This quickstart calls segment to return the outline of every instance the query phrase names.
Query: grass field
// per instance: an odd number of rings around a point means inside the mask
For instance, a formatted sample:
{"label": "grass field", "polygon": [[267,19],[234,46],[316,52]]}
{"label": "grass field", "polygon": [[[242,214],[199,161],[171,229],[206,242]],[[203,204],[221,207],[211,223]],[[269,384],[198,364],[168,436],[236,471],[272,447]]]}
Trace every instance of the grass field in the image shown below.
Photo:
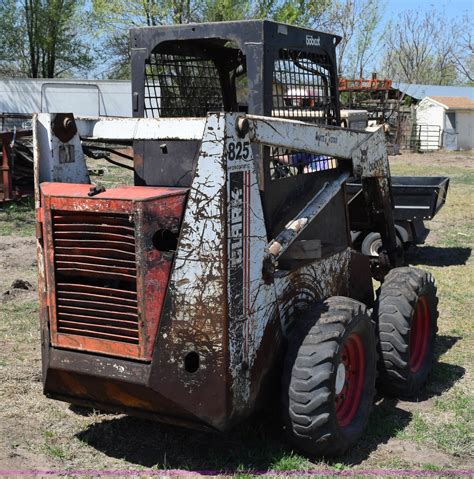
{"label": "grass field", "polygon": [[[447,205],[429,225],[431,232],[426,244],[408,255],[409,263],[433,272],[438,284],[440,317],[437,344],[437,361],[430,384],[412,402],[378,397],[367,431],[357,446],[345,456],[326,461],[319,458],[307,458],[295,452],[285,440],[274,411],[266,411],[226,435],[193,432],[120,415],[113,415],[71,407],[67,404],[49,400],[42,395],[40,349],[36,291],[16,291],[5,296],[0,306],[0,469],[125,469],[162,468],[188,470],[227,470],[244,477],[254,470],[272,470],[279,471],[329,468],[335,472],[347,469],[417,469],[430,471],[474,468],[474,385],[472,367],[474,354],[473,329],[473,265],[471,250],[473,242],[474,158],[472,154],[442,153],[427,155],[403,155],[391,159],[392,174],[412,175],[451,176]],[[35,286],[36,276],[34,229],[34,216],[31,203],[7,206],[0,210],[0,294],[8,290],[13,279],[26,279]]]}

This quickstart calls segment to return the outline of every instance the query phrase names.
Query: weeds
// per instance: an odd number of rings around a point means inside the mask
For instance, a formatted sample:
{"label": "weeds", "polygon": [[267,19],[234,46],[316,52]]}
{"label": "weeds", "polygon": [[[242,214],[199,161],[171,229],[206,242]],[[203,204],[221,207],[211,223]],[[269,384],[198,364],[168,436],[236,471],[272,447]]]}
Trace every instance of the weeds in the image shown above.
{"label": "weeds", "polygon": [[35,224],[34,203],[33,199],[29,198],[18,202],[13,202],[0,205],[0,236],[5,236],[9,235],[25,237],[29,237],[34,236],[35,228]]}

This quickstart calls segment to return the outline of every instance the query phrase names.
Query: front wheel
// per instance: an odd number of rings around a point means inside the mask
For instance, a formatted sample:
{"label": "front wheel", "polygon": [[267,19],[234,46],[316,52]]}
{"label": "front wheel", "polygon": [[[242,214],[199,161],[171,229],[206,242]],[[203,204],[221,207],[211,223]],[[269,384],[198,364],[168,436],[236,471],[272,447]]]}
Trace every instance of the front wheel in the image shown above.
{"label": "front wheel", "polygon": [[438,302],[436,286],[433,278],[430,273],[410,267],[392,269],[387,275],[380,289],[380,293],[374,311],[374,318],[378,331],[380,352],[379,357],[379,375],[378,386],[380,390],[389,395],[408,397],[413,395],[425,384],[431,371],[433,361],[438,312],[437,307]]}
{"label": "front wheel", "polygon": [[364,431],[372,407],[375,390],[376,364],[376,340],[370,318],[364,305],[354,300],[343,297],[332,297],[317,305],[302,318],[296,322],[294,333],[290,338],[284,369],[282,388],[283,413],[287,432],[291,440],[302,450],[312,455],[339,455],[355,444]]}

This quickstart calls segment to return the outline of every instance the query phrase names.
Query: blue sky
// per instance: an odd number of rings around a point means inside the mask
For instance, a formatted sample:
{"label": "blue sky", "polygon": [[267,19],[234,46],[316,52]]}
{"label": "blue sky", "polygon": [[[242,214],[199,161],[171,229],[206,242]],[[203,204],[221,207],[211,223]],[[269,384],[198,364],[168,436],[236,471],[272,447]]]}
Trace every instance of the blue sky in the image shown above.
{"label": "blue sky", "polygon": [[444,0],[387,0],[386,3],[384,19],[386,21],[393,18],[396,18],[400,12],[408,10],[415,10],[428,11],[434,7],[438,10],[443,10],[448,17],[461,17],[467,10],[472,15],[474,15],[474,0],[452,0],[448,2]]}
{"label": "blue sky", "polygon": [[[400,13],[407,11],[419,12],[421,14],[434,10],[442,13],[443,17],[450,19],[461,19],[466,13],[472,18],[474,18],[474,0],[383,0],[379,0],[384,6],[382,19],[377,29],[377,35],[383,37],[385,25],[390,21],[396,21]],[[371,68],[374,72],[379,69],[380,55],[376,54],[369,63],[369,72]]]}

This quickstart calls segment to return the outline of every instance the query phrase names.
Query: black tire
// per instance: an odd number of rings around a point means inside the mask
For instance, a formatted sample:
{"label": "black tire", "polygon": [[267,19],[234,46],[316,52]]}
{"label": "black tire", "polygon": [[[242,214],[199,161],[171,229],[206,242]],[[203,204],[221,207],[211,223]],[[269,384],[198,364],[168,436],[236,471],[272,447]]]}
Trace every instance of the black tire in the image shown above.
{"label": "black tire", "polygon": [[[376,367],[376,338],[373,326],[364,304],[348,298],[342,297],[332,297],[317,305],[296,322],[294,331],[290,337],[282,378],[282,400],[284,420],[287,434],[292,442],[301,450],[312,455],[331,456],[341,454],[356,443],[364,431],[372,408],[375,391]],[[365,367],[355,368],[362,372],[354,374],[348,382],[342,381],[339,372],[342,367],[345,380],[346,369],[342,363],[342,358],[353,346],[354,340],[365,361]],[[344,390],[349,397],[355,397],[349,388],[356,384],[360,400],[345,403],[343,397]],[[344,411],[352,405],[351,414],[343,415]]]}
{"label": "black tire", "polygon": [[437,291],[434,279],[430,273],[411,267],[394,268],[387,274],[379,292],[379,296],[374,309],[374,317],[379,341],[378,386],[381,392],[390,395],[404,397],[409,397],[415,394],[426,382],[431,371],[434,358],[435,337],[437,332],[438,304]]}
{"label": "black tire", "polygon": [[[367,256],[379,256],[379,250],[382,246],[382,242],[380,234],[377,232],[371,232],[366,236],[362,242],[361,247],[361,253]],[[397,234],[396,240],[397,246],[402,249],[402,241]]]}

